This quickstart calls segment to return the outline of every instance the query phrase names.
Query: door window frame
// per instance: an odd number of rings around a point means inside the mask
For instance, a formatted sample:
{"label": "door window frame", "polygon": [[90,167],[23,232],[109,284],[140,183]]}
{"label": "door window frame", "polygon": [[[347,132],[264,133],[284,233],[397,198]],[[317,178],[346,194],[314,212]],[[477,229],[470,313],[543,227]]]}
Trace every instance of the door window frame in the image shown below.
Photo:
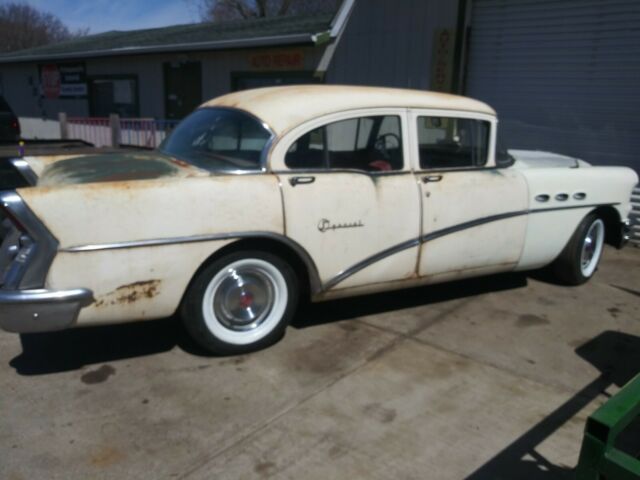
{"label": "door window frame", "polygon": [[[413,108],[408,111],[409,123],[411,158],[413,170],[417,173],[430,172],[485,171],[498,168],[495,161],[496,137],[498,122],[496,116],[474,112],[439,109],[417,109]],[[489,134],[489,142],[487,150],[487,160],[484,165],[463,167],[439,168],[423,169],[420,164],[419,138],[418,131],[418,121],[420,117],[439,117],[485,121],[489,122],[490,129]]]}
{"label": "door window frame", "polygon": [[[278,140],[275,144],[268,159],[268,169],[274,173],[282,174],[327,173],[339,172],[348,173],[356,173],[371,176],[383,176],[404,174],[412,171],[412,150],[410,146],[410,140],[408,118],[408,110],[404,108],[367,108],[334,113],[318,117],[302,124],[289,131]],[[403,165],[402,169],[389,171],[369,171],[357,169],[336,169],[326,168],[292,169],[285,165],[285,157],[290,148],[298,139],[317,128],[341,121],[373,116],[394,116],[399,117],[400,123],[402,143]]]}

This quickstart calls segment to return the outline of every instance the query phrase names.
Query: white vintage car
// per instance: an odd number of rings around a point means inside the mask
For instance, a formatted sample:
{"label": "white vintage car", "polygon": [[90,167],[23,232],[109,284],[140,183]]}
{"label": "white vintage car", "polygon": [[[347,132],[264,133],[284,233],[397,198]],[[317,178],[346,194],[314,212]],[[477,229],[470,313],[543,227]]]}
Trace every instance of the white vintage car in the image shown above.
{"label": "white vintage car", "polygon": [[33,186],[3,191],[0,195],[6,230],[0,258],[0,326],[10,332],[39,332],[72,327],[168,317],[179,311],[188,330],[203,347],[220,354],[245,352],[269,345],[281,337],[302,295],[317,301],[435,283],[498,272],[521,271],[550,266],[562,281],[577,286],[595,273],[605,242],[621,248],[626,238],[631,192],[639,178],[632,169],[616,167],[593,167],[582,161],[549,153],[499,150],[496,146],[497,115],[487,104],[464,97],[418,91],[336,86],[294,86],[259,89],[231,94],[209,101],[183,121],[156,152],[113,155],[36,157],[13,160],[13,164]]}

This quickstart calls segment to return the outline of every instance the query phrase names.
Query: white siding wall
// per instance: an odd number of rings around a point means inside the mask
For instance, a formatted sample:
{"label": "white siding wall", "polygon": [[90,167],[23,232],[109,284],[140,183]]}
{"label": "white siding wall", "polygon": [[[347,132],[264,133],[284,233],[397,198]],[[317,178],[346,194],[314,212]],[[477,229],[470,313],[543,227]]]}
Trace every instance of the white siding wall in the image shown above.
{"label": "white siding wall", "polygon": [[[257,50],[235,50],[230,51],[134,56],[123,56],[115,58],[102,58],[85,60],[87,76],[112,75],[136,75],[138,80],[140,116],[144,117],[165,118],[165,106],[163,68],[163,62],[198,61],[202,62],[202,101],[207,100],[231,91],[231,72],[252,72],[249,60],[250,54]],[[70,116],[89,117],[89,101],[85,99],[59,99],[55,100],[39,98],[39,81],[37,64],[16,64],[12,65],[0,65],[3,94],[25,126],[25,136],[31,138],[56,138],[51,136],[55,129],[52,122],[58,119],[58,112],[65,112]],[[312,47],[291,47],[304,52],[304,69],[310,71],[315,70],[324,49]]]}

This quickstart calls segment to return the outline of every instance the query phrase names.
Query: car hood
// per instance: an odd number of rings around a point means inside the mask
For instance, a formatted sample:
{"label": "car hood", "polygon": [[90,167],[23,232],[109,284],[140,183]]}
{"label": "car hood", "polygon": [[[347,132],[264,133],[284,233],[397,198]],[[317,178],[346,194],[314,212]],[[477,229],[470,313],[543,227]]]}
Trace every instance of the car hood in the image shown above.
{"label": "car hood", "polygon": [[152,152],[113,153],[83,156],[70,157],[50,161],[33,170],[41,170],[38,180],[38,186],[52,186],[121,181],[146,180],[174,177],[206,176],[210,173],[174,158],[156,151]]}
{"label": "car hood", "polygon": [[590,166],[590,164],[582,160],[572,157],[546,151],[530,150],[515,150],[509,149],[508,152],[515,160],[514,167],[523,169],[534,168],[547,168],[551,167],[566,168],[577,168]]}

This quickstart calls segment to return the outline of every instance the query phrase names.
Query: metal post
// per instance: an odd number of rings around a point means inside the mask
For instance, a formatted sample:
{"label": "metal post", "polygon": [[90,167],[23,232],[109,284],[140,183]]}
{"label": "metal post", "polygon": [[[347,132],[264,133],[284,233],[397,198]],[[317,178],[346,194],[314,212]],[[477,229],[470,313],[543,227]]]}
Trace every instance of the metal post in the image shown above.
{"label": "metal post", "polygon": [[109,119],[110,128],[111,132],[111,145],[114,147],[119,147],[121,134],[120,127],[120,120],[118,114],[110,114]]}
{"label": "metal post", "polygon": [[58,116],[59,120],[60,130],[60,138],[64,140],[68,139],[69,137],[68,125],[67,120],[67,114],[63,112],[59,112]]}

